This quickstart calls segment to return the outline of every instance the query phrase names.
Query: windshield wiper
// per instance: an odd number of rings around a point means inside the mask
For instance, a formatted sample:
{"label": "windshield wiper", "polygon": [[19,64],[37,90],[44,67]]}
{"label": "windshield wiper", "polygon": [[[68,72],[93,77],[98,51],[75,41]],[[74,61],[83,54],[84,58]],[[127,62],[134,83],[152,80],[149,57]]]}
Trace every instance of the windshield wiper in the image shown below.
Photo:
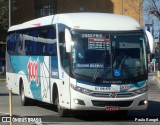
{"label": "windshield wiper", "polygon": [[126,68],[124,63],[125,61],[125,57],[124,57],[121,63],[121,66],[122,72],[123,70],[126,74],[129,79],[131,76],[127,69]]}
{"label": "windshield wiper", "polygon": [[[105,67],[105,63],[104,63],[107,53],[107,47],[105,45],[105,50],[103,51],[105,51],[101,58],[99,63],[101,63],[99,64],[103,63]],[[102,67],[98,67],[93,77],[92,82],[96,82],[97,78],[98,75],[101,68]],[[103,66],[103,68],[104,68],[104,67]]]}
{"label": "windshield wiper", "polygon": [[[121,61],[119,66],[118,67],[122,69],[122,72],[123,70],[126,74],[128,79],[131,78],[134,80],[134,78],[133,76],[132,78],[130,73],[125,66],[124,61],[125,63],[126,57],[123,57]],[[130,82],[132,81],[130,80],[129,80]]]}
{"label": "windshield wiper", "polygon": [[[102,67],[98,67],[93,77],[92,82],[96,82],[97,77],[101,68]],[[104,53],[101,58],[100,63],[100,65],[103,61],[104,62],[106,54],[107,53]]]}

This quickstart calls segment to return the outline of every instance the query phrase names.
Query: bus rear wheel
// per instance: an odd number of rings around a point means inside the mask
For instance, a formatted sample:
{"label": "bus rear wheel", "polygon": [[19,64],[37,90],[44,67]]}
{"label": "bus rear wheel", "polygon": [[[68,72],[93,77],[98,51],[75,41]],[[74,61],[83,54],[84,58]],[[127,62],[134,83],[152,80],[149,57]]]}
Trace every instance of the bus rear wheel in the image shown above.
{"label": "bus rear wheel", "polygon": [[21,102],[22,106],[27,106],[29,103],[29,99],[25,96],[24,91],[24,85],[22,83],[20,89]]}

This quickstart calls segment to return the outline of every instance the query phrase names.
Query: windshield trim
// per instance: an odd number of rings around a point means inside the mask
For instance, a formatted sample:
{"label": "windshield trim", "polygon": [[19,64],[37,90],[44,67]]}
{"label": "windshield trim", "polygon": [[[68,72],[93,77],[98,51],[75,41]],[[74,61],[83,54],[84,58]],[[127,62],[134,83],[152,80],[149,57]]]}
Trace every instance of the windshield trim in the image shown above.
{"label": "windshield trim", "polygon": [[[119,77],[121,78],[117,78],[113,77],[113,75],[112,76],[110,79],[103,79],[102,81],[102,78],[97,77],[95,81],[93,81],[93,77],[86,76],[88,77],[79,74],[75,74],[73,70],[73,63],[71,63],[71,73],[72,77],[78,79],[78,80],[82,80],[96,83],[101,83],[99,82],[104,83],[124,83],[135,82],[137,81],[146,79],[148,74],[147,75],[147,71],[148,70],[144,71],[144,74],[140,76],[133,77],[133,76],[126,78],[128,79],[124,78],[126,79]],[[109,38],[110,40],[110,36],[114,34],[119,34],[117,35],[126,34],[133,34],[137,33],[140,34],[138,33],[144,34],[143,30],[126,31],[102,31],[94,30],[96,31],[90,30],[81,30],[73,29],[71,30],[72,34],[72,38],[73,37],[73,33],[76,32],[80,32],[78,33],[85,32],[95,33],[98,32],[108,34],[109,34]],[[111,67],[112,71],[111,69],[112,75],[113,73],[113,65],[112,61],[113,61],[111,57]],[[112,50],[112,46],[110,44],[110,46]],[[146,54],[146,49],[145,51],[145,56]],[[145,40],[144,41],[145,43]],[[109,82],[106,82],[107,81]],[[120,82],[117,82],[118,81]]]}
{"label": "windshield trim", "polygon": [[120,31],[116,31],[102,30],[89,30],[83,29],[85,30],[81,29],[71,29],[70,31],[73,36],[74,31],[75,32],[90,32],[94,33],[99,32],[109,34],[115,34],[119,33],[117,34],[123,33],[121,34],[128,33],[126,34],[131,33],[141,33],[145,34],[143,29],[137,30],[130,30]]}

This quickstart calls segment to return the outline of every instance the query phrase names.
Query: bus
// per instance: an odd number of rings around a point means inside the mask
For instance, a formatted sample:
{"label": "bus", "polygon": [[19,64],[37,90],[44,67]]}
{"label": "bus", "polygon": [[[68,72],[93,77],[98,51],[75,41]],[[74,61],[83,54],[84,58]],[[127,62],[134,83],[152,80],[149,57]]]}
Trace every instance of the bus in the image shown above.
{"label": "bus", "polygon": [[59,116],[66,116],[72,111],[77,110],[112,111],[122,114],[127,114],[127,110],[146,110],[148,103],[148,77],[147,54],[149,49],[151,53],[154,53],[154,41],[151,33],[141,28],[140,24],[132,18],[124,15],[120,15],[103,13],[65,13],[63,14],[59,14],[43,17],[19,24],[20,25],[11,26],[8,31],[7,42],[6,65],[6,72],[7,88],[16,94],[20,94],[22,105],[30,105],[31,101],[29,100],[36,100],[52,104],[54,104],[57,108]]}

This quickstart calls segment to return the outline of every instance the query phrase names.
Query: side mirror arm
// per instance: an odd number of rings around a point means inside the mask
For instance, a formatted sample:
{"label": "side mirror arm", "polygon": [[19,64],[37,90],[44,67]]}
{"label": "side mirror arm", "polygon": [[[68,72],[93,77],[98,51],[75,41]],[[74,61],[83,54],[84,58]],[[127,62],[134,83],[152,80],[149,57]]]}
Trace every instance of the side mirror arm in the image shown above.
{"label": "side mirror arm", "polygon": [[71,34],[69,30],[69,29],[66,28],[65,31],[65,38],[66,48],[66,52],[70,53],[71,51],[71,45],[72,39]]}
{"label": "side mirror arm", "polygon": [[145,33],[147,37],[149,44],[149,46],[151,54],[154,54],[155,52],[155,43],[154,39],[152,35],[149,31],[145,30]]}

